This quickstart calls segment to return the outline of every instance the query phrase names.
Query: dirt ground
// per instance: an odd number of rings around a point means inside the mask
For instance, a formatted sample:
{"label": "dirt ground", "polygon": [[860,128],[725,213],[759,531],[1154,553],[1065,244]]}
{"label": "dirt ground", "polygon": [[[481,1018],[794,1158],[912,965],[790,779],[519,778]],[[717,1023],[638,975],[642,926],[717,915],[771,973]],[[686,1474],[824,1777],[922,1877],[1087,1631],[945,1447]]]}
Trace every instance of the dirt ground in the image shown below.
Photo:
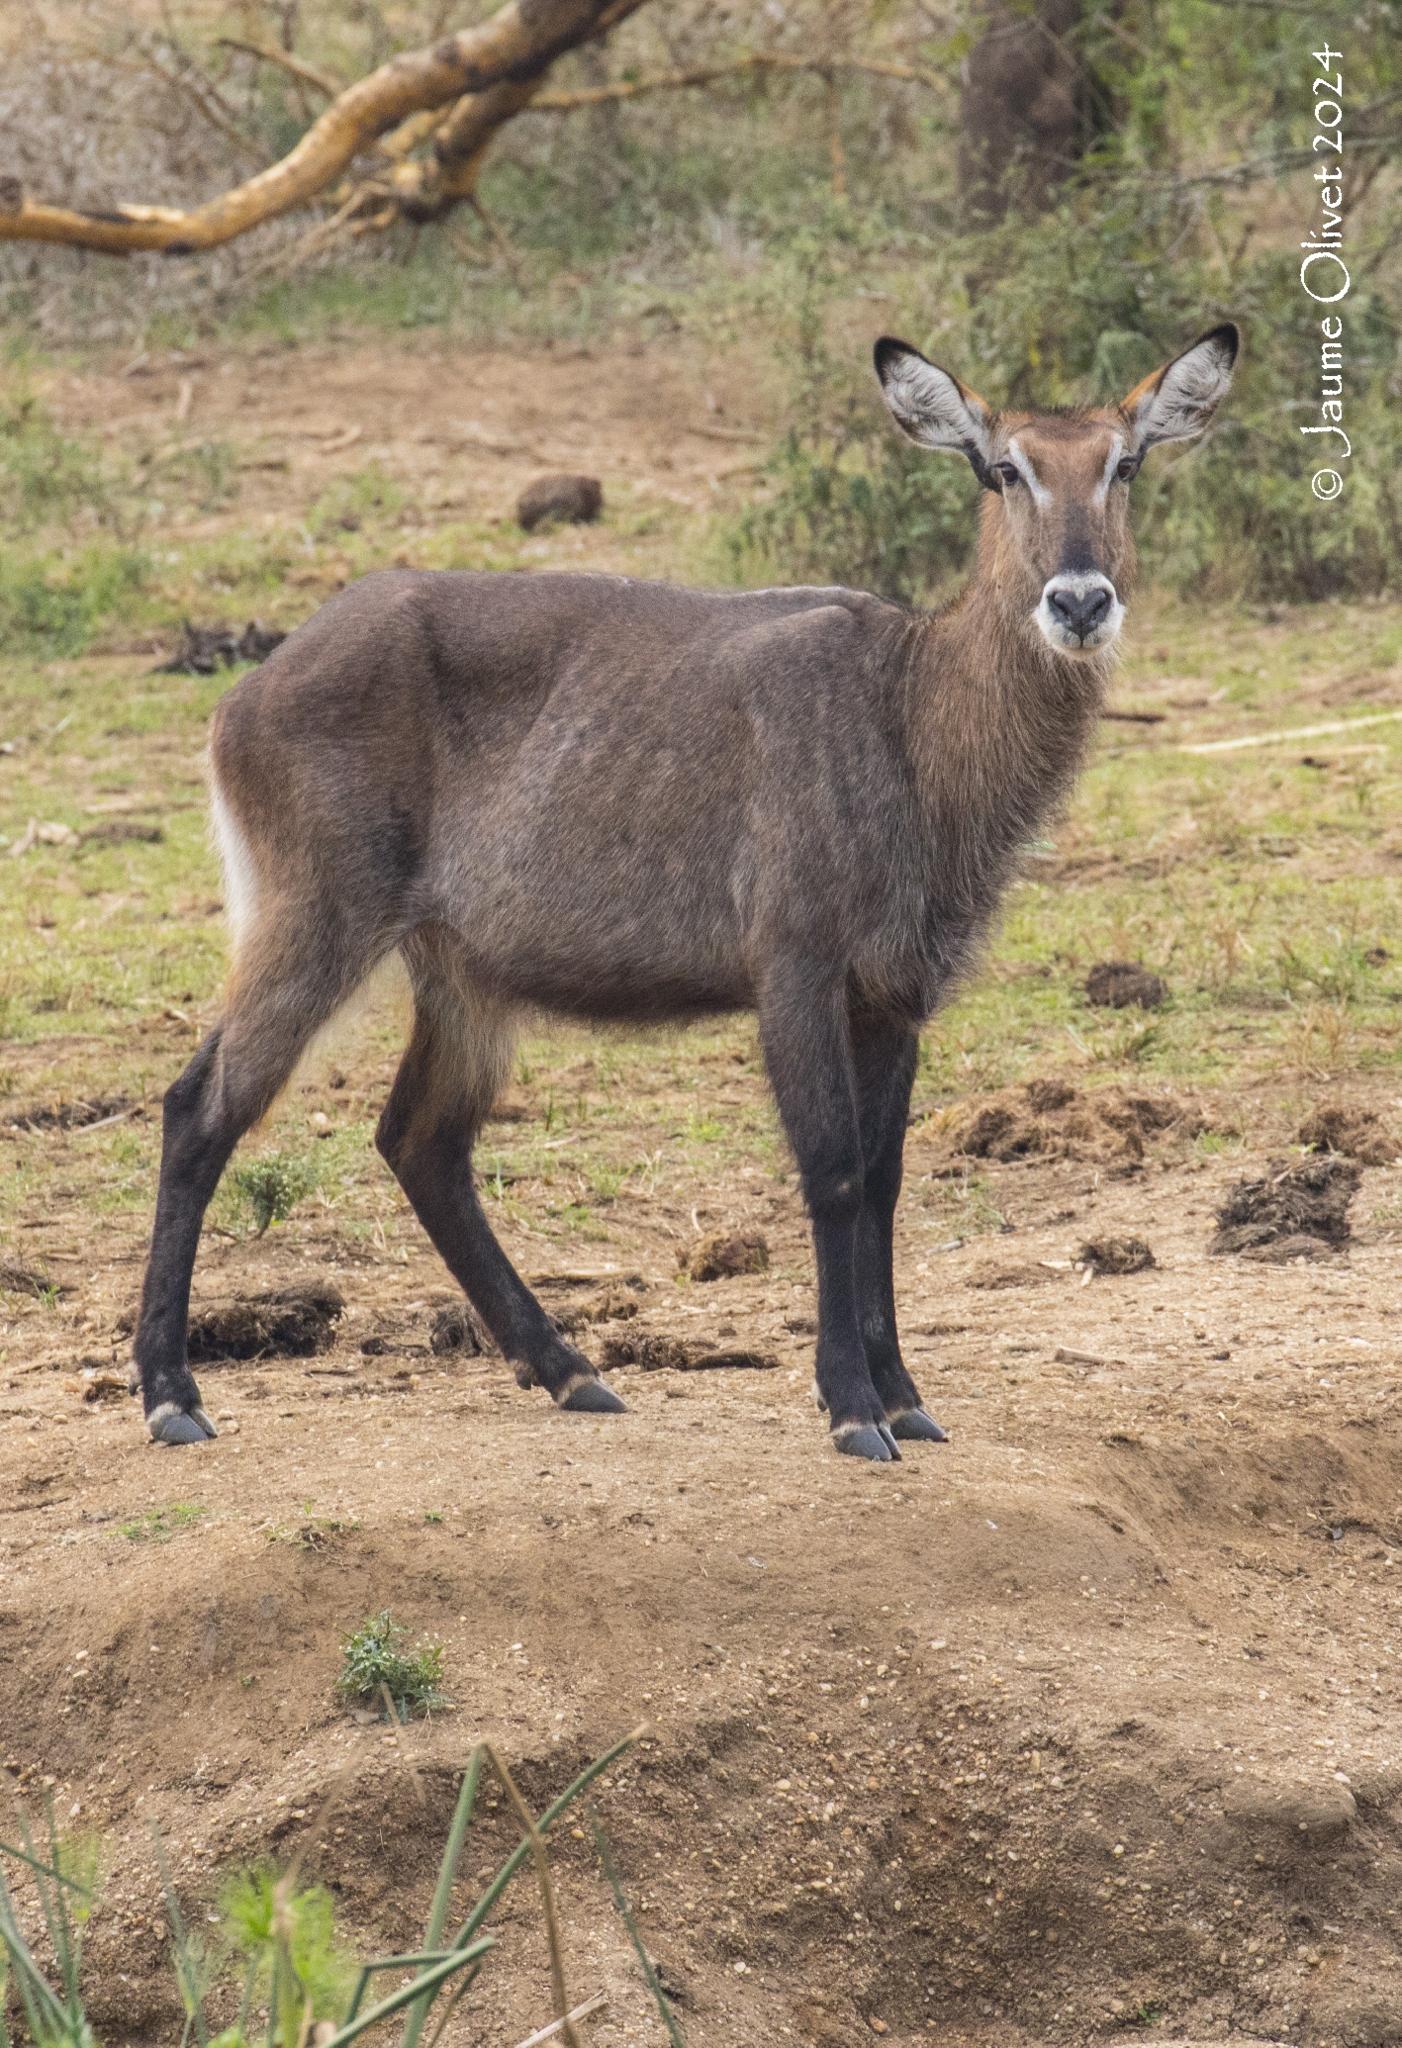
{"label": "dirt ground", "polygon": [[[119,1322],[139,1288],[145,1209],[99,1206],[95,1140],[82,1127],[14,1128],[23,1108],[104,1093],[151,1160],[159,1093],[216,997],[213,983],[174,1017],[154,1011],[102,1043],[36,1038],[7,1051],[0,1166],[31,1175],[34,1196],[4,1253],[62,1291],[5,1294],[0,1388],[0,1790],[103,1835],[110,1873],[91,1935],[94,2022],[108,2044],[165,2044],[179,2037],[151,1828],[197,1914],[230,1863],[300,1857],[366,1950],[400,1947],[421,1928],[464,1757],[478,1734],[498,1742],[538,1804],[630,1726],[648,1730],[597,1799],[621,1876],[691,2046],[1049,2048],[1049,2043],[1242,2042],[1349,2048],[1402,2045],[1402,1377],[1394,1233],[1402,1166],[1365,1166],[1345,1249],[1276,1266],[1207,1250],[1227,1187],[1285,1154],[1294,1126],[1275,1088],[1175,1094],[1187,1116],[1127,1145],[1094,1121],[1060,1149],[970,1161],[946,1119],[924,1114],[912,1132],[897,1268],[909,1363],[952,1441],[881,1469],[833,1456],[811,1404],[812,1268],[793,1177],[756,1150],[668,1153],[689,1118],[763,1122],[763,1085],[750,1035],[672,1044],[641,1093],[583,1036],[512,1084],[508,1113],[538,1127],[568,1090],[593,1091],[624,1149],[672,1162],[615,1190],[604,1230],[542,1232],[538,1183],[493,1191],[504,1240],[558,1315],[636,1278],[637,1314],[584,1328],[584,1349],[645,1332],[774,1358],[767,1369],[612,1371],[631,1413],[611,1420],[557,1415],[494,1358],[434,1354],[429,1327],[453,1290],[383,1175],[359,1229],[314,1205],[270,1232],[211,1231],[197,1272],[197,1303],[331,1280],[347,1303],[329,1352],[200,1368],[220,1439],[195,1454],[153,1449],[121,1391],[91,1401],[92,1373],[124,1372]],[[710,375],[678,358],[464,359],[424,347],[353,390],[354,351],[302,352],[294,396],[272,360],[69,371],[59,383],[65,418],[136,434],[159,414],[230,432],[255,394],[272,469],[250,467],[241,520],[319,487],[353,414],[355,463],[420,449],[421,502],[496,518],[540,467],[593,467],[650,503],[701,505],[745,454],[753,416]],[[572,1993],[608,1995],[586,2038],[604,2048],[663,2036],[583,1832],[558,1849]],[[441,1643],[452,1710],[397,1730],[357,1722],[332,1697],[342,1635],[381,1607]],[[550,2015],[539,1913],[523,1887],[495,1922],[503,1940],[452,2043],[510,2048]],[[374,1118],[394,1065],[390,1038],[370,1032],[295,1085],[286,1115],[343,1126]],[[662,568],[646,519],[525,544],[552,560]],[[764,1233],[768,1271],[695,1285],[678,1274],[697,1237],[722,1228]],[[1153,1250],[1148,1270],[1089,1278],[1078,1257],[1086,1240],[1134,1235]],[[1352,1073],[1343,1092],[1397,1125],[1396,1064]],[[468,1859],[470,1881],[514,1838],[497,1811]],[[980,1227],[951,1224],[951,1200],[977,1174]],[[564,406],[578,424],[564,449],[545,430]],[[1236,1135],[1221,1153],[1194,1141],[1197,1124]],[[439,429],[461,417],[461,459]]]}

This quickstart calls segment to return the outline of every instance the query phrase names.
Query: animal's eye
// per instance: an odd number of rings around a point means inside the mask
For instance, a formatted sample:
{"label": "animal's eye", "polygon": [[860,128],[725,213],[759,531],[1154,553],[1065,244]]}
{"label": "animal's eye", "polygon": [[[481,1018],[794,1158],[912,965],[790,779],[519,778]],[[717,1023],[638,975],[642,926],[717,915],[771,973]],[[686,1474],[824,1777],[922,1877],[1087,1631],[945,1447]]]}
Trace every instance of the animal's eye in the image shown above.
{"label": "animal's eye", "polygon": [[1137,457],[1125,457],[1120,460],[1116,468],[1116,476],[1121,482],[1128,483],[1136,473],[1139,465]]}
{"label": "animal's eye", "polygon": [[1020,479],[1020,472],[1013,464],[1005,462],[995,465],[995,472],[1002,482],[1006,485],[1016,484]]}

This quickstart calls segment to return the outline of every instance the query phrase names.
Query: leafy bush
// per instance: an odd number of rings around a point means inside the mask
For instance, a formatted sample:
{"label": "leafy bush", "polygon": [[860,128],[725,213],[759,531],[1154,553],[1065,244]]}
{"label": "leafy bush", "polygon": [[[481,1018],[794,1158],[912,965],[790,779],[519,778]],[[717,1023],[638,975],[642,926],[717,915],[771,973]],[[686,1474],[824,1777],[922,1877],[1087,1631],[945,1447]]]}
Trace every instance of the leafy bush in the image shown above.
{"label": "leafy bush", "polygon": [[230,1185],[235,1196],[251,1212],[257,1235],[261,1236],[274,1224],[285,1221],[297,1204],[316,1187],[318,1176],[317,1166],[310,1157],[279,1151],[237,1167],[230,1176]]}
{"label": "leafy bush", "polygon": [[343,1646],[343,1669],[337,1681],[337,1693],[348,1702],[381,1704],[387,1696],[400,1720],[449,1704],[441,1686],[443,1649],[440,1643],[423,1642],[410,1652],[401,1648],[405,1633],[386,1609],[346,1637]]}

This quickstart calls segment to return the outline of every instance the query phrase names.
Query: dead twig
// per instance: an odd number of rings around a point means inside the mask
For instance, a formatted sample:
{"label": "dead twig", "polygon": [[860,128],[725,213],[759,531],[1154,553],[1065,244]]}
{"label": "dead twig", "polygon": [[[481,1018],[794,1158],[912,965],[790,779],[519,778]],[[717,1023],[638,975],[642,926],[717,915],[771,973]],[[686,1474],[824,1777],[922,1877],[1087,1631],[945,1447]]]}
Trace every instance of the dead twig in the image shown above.
{"label": "dead twig", "polygon": [[344,83],[280,48],[229,36],[216,38],[217,46],[241,52],[281,69],[296,80],[333,99],[346,89]]}
{"label": "dead twig", "polygon": [[[564,1971],[563,1952],[554,1893],[545,1843],[533,1817],[507,1765],[490,1742],[483,1742],[482,1747],[513,1807],[528,1842],[536,1870],[549,1949],[552,1986],[557,2016],[553,2031],[561,2036],[569,2048],[583,2048],[572,2022],[578,2015],[570,2010]],[[538,2041],[549,2035],[536,2035]]]}
{"label": "dead twig", "polygon": [[577,2006],[568,2014],[533,2033],[519,2044],[517,2048],[536,2048],[560,2035],[567,2025],[584,2018],[601,2009],[607,2002],[607,1995],[601,1992]]}

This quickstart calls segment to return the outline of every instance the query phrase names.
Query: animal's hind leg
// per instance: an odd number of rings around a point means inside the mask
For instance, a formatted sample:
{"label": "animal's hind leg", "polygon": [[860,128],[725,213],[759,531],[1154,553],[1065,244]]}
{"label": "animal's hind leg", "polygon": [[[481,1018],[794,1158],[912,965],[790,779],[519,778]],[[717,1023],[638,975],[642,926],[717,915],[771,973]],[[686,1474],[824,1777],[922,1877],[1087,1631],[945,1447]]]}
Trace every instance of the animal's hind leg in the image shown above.
{"label": "animal's hind leg", "polygon": [[188,1445],[216,1435],[188,1366],[186,1348],[190,1285],[204,1213],[237,1141],[267,1112],[312,1037],[363,979],[373,962],[333,921],[293,915],[285,905],[270,902],[240,953],[239,967],[224,1014],[164,1099],[162,1157],[156,1214],[133,1351],[148,1427],[156,1442]]}
{"label": "animal's hind leg", "polygon": [[510,1062],[512,1015],[475,988],[459,971],[448,935],[421,929],[402,946],[415,994],[415,1028],[377,1131],[377,1143],[432,1241],[524,1385],[543,1385],[560,1408],[612,1413],[625,1407],[582,1354],[566,1343],[515,1270],[490,1228],[475,1188],[470,1153]]}
{"label": "animal's hind leg", "polygon": [[900,1020],[858,1015],[852,1019],[852,1041],[864,1164],[863,1197],[857,1237],[856,1266],[862,1333],[869,1371],[885,1409],[887,1424],[895,1438],[943,1442],[946,1432],[925,1412],[919,1392],[903,1361],[898,1337],[893,1270],[894,1219],[902,1181],[904,1144],[918,1048],[918,1033]]}

